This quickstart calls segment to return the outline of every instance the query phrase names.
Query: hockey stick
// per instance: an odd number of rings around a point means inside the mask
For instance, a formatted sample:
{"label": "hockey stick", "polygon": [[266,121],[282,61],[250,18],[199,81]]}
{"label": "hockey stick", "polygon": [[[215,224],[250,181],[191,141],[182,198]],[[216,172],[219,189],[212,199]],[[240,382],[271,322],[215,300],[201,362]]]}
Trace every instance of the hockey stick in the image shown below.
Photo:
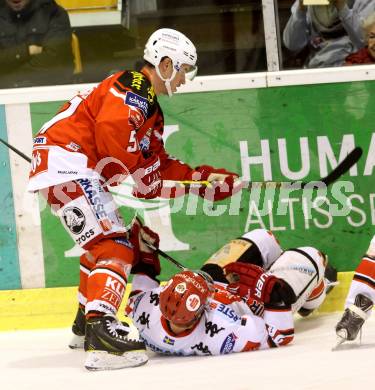
{"label": "hockey stick", "polygon": [[31,159],[22,152],[13,146],[11,145],[1,138],[0,137],[0,142],[2,143],[17,154],[30,163],[31,161]]}
{"label": "hockey stick", "polygon": [[[299,181],[291,182],[265,181],[261,182],[250,182],[245,188],[250,191],[256,188],[288,188],[303,189],[307,187],[311,188],[315,187],[328,186],[333,183],[348,171],[361,158],[363,151],[361,147],[355,147],[328,175],[316,181],[306,182],[297,182]],[[171,182],[167,181],[170,186],[174,186],[179,185],[180,187],[184,187],[188,189],[192,188],[207,187],[212,187],[215,183],[206,181],[175,181]]]}
{"label": "hockey stick", "polygon": [[186,271],[191,270],[185,267],[180,263],[176,260],[163,251],[153,245],[152,244],[145,241],[143,241],[148,247],[159,255],[166,259],[183,271]]}
{"label": "hockey stick", "polygon": [[[303,189],[309,186],[321,187],[321,184],[327,186],[333,183],[350,169],[361,158],[363,151],[361,147],[355,147],[327,176],[314,182],[278,182],[274,181],[254,182],[249,183],[246,188],[250,191],[254,188],[288,188]],[[173,186],[179,186],[187,188],[187,189],[204,187],[209,188],[215,184],[207,181],[199,181],[189,180],[187,181],[163,181],[163,184],[173,183]],[[0,141],[9,148],[30,163],[31,159],[19,150],[2,139],[0,137]]]}

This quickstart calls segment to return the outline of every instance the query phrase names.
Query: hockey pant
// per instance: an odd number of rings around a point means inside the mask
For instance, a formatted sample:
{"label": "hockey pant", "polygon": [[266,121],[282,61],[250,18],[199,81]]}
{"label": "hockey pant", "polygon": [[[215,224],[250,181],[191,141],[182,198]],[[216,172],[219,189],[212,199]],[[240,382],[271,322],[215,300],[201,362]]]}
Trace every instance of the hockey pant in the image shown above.
{"label": "hockey pant", "polygon": [[297,298],[296,302],[292,306],[292,311],[296,312],[302,307],[309,310],[318,308],[324,300],[326,295],[325,290],[324,272],[326,266],[324,257],[317,249],[310,247],[300,247],[302,248],[290,249],[286,251],[274,262],[269,271],[273,275],[286,281],[293,290]]}
{"label": "hockey pant", "polygon": [[85,307],[86,316],[106,314],[116,314],[123,298],[129,273],[134,259],[133,248],[127,237],[127,229],[118,213],[112,196],[107,189],[103,187],[98,179],[79,179],[64,184],[53,186],[41,191],[46,198],[53,211],[60,219],[65,229],[76,244],[80,246],[86,251],[80,258],[80,279],[78,296],[79,304]]}

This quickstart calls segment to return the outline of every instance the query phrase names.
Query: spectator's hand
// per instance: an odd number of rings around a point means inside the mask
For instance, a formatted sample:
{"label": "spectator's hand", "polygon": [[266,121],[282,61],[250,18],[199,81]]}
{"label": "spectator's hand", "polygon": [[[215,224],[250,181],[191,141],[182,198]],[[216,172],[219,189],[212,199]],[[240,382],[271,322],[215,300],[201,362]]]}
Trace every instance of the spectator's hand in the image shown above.
{"label": "spectator's hand", "polygon": [[331,3],[335,6],[338,11],[341,11],[347,3],[346,0],[330,0],[330,4]]}
{"label": "spectator's hand", "polygon": [[43,48],[44,47],[35,45],[31,45],[27,48],[29,49],[29,54],[30,56],[35,55],[41,54],[43,50]]}

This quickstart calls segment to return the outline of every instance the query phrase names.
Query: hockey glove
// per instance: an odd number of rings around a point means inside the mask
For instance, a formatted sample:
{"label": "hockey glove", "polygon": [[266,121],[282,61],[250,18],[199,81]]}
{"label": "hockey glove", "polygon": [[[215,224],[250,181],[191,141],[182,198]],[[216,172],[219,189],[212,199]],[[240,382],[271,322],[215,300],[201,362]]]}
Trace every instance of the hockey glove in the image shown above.
{"label": "hockey glove", "polygon": [[251,264],[237,262],[233,262],[224,267],[226,275],[233,274],[237,276],[237,282],[232,283],[228,286],[234,293],[234,287],[237,291],[237,295],[248,298],[252,297],[266,304],[270,303],[273,290],[279,281],[278,278],[264,271],[261,267]]}
{"label": "hockey glove", "polygon": [[148,227],[143,225],[139,219],[136,219],[133,224],[130,234],[130,240],[134,248],[134,254],[135,260],[131,272],[133,274],[137,274],[141,273],[146,275],[153,279],[160,274],[160,262],[157,253],[148,246],[148,243],[158,249],[160,240],[158,234],[154,232]]}
{"label": "hockey glove", "polygon": [[[234,276],[237,282],[232,284],[232,286],[237,288],[240,294],[250,296],[266,304],[284,304],[288,306],[296,302],[296,297],[294,292],[290,285],[283,280],[272,275],[264,271],[264,269],[258,266],[252,264],[237,262],[229,264],[224,268],[228,279],[233,280]],[[236,287],[238,283],[239,287]]]}
{"label": "hockey glove", "polygon": [[196,167],[195,171],[192,175],[192,180],[196,180],[209,181],[213,185],[210,187],[201,187],[199,190],[199,196],[213,201],[217,201],[225,199],[231,196],[242,187],[239,185],[235,185],[235,181],[238,177],[237,173],[229,172],[222,168],[217,169],[211,166],[207,165],[201,165],[203,166]]}
{"label": "hockey glove", "polygon": [[158,155],[150,155],[144,162],[136,171],[131,174],[135,182],[135,187],[133,190],[133,195],[138,198],[152,199],[160,196],[162,185],[161,175],[160,168],[160,161]]}

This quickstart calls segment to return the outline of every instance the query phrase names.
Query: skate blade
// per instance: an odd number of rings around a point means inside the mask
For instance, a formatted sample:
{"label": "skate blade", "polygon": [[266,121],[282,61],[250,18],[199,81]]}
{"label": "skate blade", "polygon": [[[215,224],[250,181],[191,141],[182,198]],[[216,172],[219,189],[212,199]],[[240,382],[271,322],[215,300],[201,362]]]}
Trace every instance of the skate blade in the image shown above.
{"label": "skate blade", "polygon": [[335,346],[333,346],[331,350],[334,351],[336,351],[340,346],[341,345],[346,341],[347,341],[346,339],[339,336],[338,335]]}
{"label": "skate blade", "polygon": [[87,357],[84,365],[86,369],[92,371],[109,370],[113,370],[131,367],[135,367],[143,365],[147,363],[148,357],[143,349],[136,351],[126,352],[122,355],[117,355],[109,353],[105,351],[90,351],[86,352]]}
{"label": "skate blade", "polygon": [[69,344],[69,348],[74,349],[83,349],[84,347],[84,336],[73,335],[73,336]]}

